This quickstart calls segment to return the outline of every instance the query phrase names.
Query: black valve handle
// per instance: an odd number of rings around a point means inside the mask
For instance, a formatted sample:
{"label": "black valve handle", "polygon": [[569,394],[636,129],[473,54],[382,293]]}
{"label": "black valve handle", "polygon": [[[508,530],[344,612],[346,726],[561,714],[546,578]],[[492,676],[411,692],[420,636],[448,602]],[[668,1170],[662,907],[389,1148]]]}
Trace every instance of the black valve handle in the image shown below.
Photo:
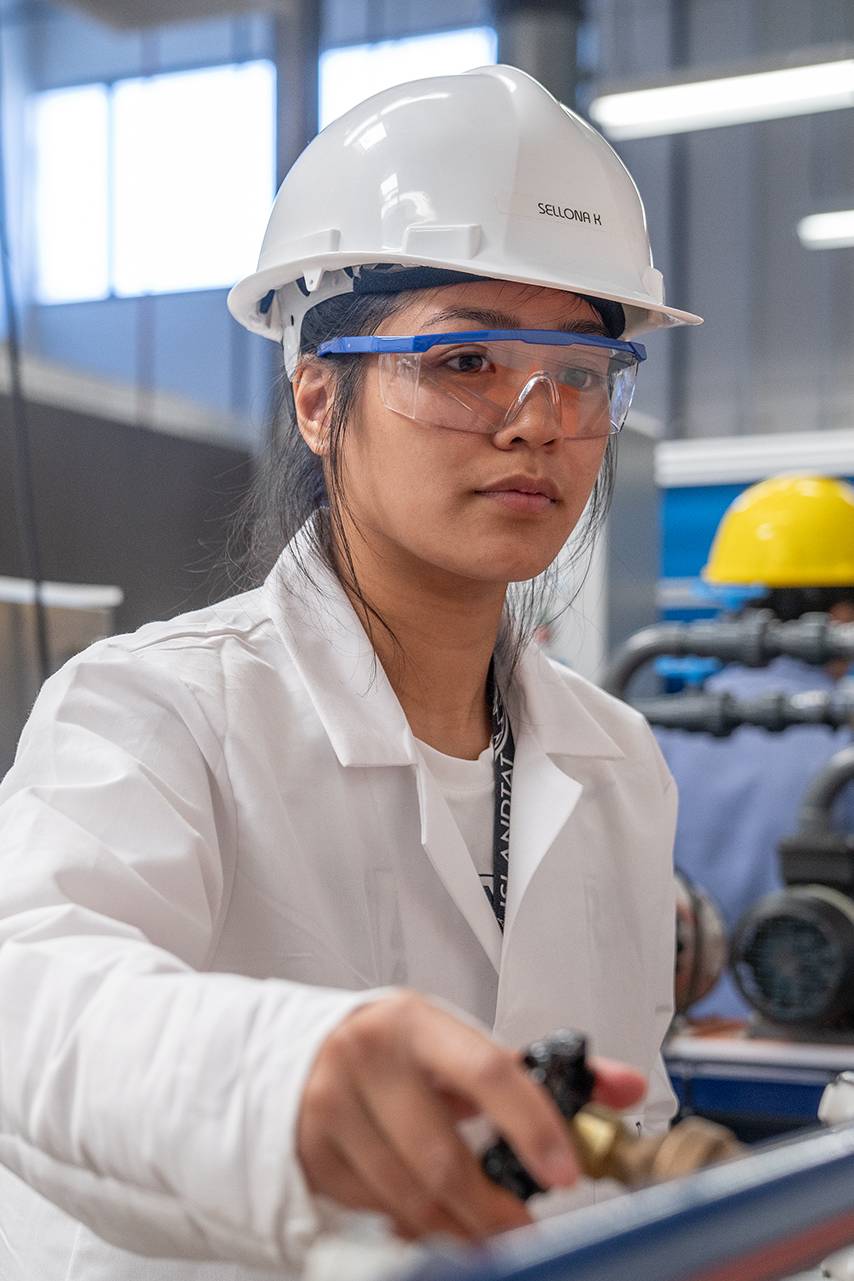
{"label": "black valve handle", "polygon": [[[569,1121],[591,1099],[595,1078],[586,1061],[586,1038],[580,1033],[562,1029],[530,1045],[524,1055],[523,1062],[532,1078],[548,1090],[562,1115]],[[481,1168],[492,1181],[513,1193],[523,1201],[544,1190],[528,1172],[506,1140],[502,1138],[488,1148],[481,1158]]]}

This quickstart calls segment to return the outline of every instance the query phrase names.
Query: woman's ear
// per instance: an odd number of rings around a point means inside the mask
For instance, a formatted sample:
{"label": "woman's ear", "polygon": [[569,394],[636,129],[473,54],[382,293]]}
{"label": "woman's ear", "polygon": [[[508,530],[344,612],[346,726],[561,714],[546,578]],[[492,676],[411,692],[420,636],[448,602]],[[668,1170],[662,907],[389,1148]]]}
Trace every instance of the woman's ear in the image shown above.
{"label": "woman's ear", "polygon": [[328,432],[333,400],[333,369],[317,359],[303,361],[295,372],[292,387],[297,423],[301,435],[312,452],[320,456],[326,455],[328,447]]}

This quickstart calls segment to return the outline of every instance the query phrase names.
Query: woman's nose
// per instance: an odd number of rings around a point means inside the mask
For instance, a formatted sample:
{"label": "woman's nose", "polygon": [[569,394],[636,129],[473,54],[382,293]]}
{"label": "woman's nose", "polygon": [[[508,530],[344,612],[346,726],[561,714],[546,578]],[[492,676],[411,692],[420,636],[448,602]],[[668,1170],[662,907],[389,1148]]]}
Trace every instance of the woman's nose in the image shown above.
{"label": "woman's nose", "polygon": [[530,376],[509,408],[494,437],[495,443],[501,447],[507,447],[513,440],[522,438],[532,444],[543,445],[563,434],[561,398],[553,377],[545,371],[540,371]]}

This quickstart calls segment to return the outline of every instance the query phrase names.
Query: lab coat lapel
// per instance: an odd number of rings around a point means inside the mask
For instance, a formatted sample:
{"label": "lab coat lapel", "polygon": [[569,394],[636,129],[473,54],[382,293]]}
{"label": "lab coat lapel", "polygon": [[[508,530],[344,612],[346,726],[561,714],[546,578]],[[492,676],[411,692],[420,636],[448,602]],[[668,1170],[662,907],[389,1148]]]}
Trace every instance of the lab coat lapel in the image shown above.
{"label": "lab coat lapel", "polygon": [[482,887],[472,859],[443,795],[428,769],[419,762],[417,768],[418,792],[421,820],[421,841],[433,866],[449,894],[478,939],[496,970],[500,964],[502,943],[501,932],[492,908]]}
{"label": "lab coat lapel", "polygon": [[316,556],[308,541],[308,526],[295,535],[296,547],[311,572],[311,586],[307,588],[288,545],[265,583],[270,612],[295,669],[302,680],[339,762],[346,767],[407,766],[415,762],[415,747],[405,714],[360,622],[337,578]]}
{"label": "lab coat lapel", "polygon": [[581,784],[560,770],[544,752],[532,734],[524,734],[519,737],[514,765],[510,828],[510,854],[505,921],[505,934],[509,936],[523,898],[533,876],[545,855],[569,820],[582,792]]}
{"label": "lab coat lapel", "polygon": [[[562,675],[538,648],[529,648],[520,659],[511,716],[516,742],[511,811],[510,855],[505,926],[505,936],[509,939],[523,899],[542,860],[569,822],[583,792],[582,783],[569,772],[574,756],[580,765],[585,757],[618,758],[624,753],[587,711]],[[560,768],[551,757],[560,756],[569,768]]]}

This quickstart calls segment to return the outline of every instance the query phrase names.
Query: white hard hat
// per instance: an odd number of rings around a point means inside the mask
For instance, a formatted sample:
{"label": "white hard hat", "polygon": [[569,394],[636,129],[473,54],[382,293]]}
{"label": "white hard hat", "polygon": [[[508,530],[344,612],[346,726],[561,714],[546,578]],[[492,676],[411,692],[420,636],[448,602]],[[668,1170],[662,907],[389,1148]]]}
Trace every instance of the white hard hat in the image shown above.
{"label": "white hard hat", "polygon": [[420,266],[559,289],[622,304],[625,313],[624,338],[666,325],[701,323],[701,317],[665,306],[662,274],[653,267],[642,202],[629,172],[602,136],[531,77],[516,68],[501,65],[399,85],[367,99],[325,128],[305,149],[287,175],[276,197],[255,272],[235,285],[228,295],[229,311],[246,327],[283,344],[289,374],[296,363],[303,314],[324,299],[352,291],[362,264]]}

